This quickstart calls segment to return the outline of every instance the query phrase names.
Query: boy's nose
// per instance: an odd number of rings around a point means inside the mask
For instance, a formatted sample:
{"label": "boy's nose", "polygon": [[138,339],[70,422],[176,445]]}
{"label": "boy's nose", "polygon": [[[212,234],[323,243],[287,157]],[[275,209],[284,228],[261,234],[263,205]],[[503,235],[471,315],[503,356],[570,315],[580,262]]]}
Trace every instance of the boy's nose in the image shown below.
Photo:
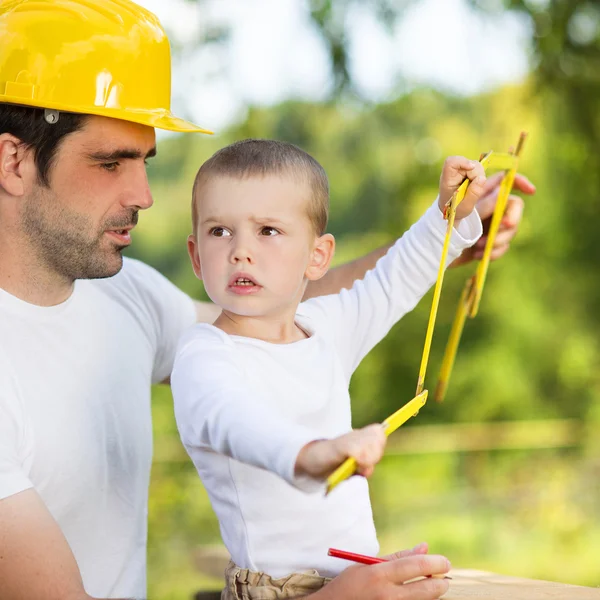
{"label": "boy's nose", "polygon": [[242,239],[237,242],[232,249],[231,258],[232,263],[247,262],[251,264],[254,262],[252,253],[250,249],[249,244],[245,243]]}

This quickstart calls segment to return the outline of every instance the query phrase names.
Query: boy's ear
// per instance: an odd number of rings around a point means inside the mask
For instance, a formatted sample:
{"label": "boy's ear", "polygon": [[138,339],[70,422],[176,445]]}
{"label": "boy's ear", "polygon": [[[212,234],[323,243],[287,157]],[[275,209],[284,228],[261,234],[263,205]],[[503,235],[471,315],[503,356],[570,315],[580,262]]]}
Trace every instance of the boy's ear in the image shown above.
{"label": "boy's ear", "polygon": [[305,273],[306,278],[311,281],[316,281],[325,275],[329,267],[335,251],[335,240],[332,234],[324,234],[316,239],[315,245],[312,251],[310,261]]}
{"label": "boy's ear", "polygon": [[25,183],[24,174],[28,171],[27,167],[30,166],[27,162],[32,162],[31,154],[18,138],[10,134],[5,133],[0,135],[0,187],[4,189],[10,195],[20,197],[25,193]]}
{"label": "boy's ear", "polygon": [[201,263],[199,257],[198,247],[196,239],[194,234],[190,234],[187,239],[187,244],[188,252],[193,268],[194,272],[198,279],[202,280],[202,274]]}

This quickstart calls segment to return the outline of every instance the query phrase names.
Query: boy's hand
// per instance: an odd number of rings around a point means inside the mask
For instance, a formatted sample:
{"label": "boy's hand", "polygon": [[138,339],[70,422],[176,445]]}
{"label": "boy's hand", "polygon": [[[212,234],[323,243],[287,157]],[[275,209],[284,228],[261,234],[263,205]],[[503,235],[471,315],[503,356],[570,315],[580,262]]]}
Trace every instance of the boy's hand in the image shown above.
{"label": "boy's hand", "polygon": [[295,470],[295,475],[306,475],[316,479],[324,479],[328,476],[348,458],[353,457],[357,462],[357,473],[368,478],[373,473],[375,465],[379,462],[383,454],[387,438],[381,424],[375,424],[364,428],[352,431],[333,440],[318,440],[310,443],[303,447],[299,453],[296,461]]}
{"label": "boy's hand", "polygon": [[472,160],[459,156],[454,156],[446,159],[442,169],[440,180],[438,205],[441,211],[444,212],[444,207],[458,188],[467,177],[471,182],[464,198],[457,208],[455,223],[471,214],[475,207],[475,205],[484,192],[484,187],[486,180],[485,172],[480,162]]}

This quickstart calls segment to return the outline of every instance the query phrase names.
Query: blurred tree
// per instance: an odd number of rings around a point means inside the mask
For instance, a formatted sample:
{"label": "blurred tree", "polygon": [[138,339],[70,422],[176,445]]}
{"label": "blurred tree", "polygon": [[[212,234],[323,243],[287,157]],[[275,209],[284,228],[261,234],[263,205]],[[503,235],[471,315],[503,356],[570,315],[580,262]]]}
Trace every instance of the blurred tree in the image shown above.
{"label": "blurred tree", "polygon": [[[440,407],[431,402],[406,427],[434,423],[574,417],[582,422],[582,447],[565,452],[423,455],[389,457],[372,489],[383,543],[387,550],[428,539],[462,565],[597,585],[599,468],[597,431],[600,424],[600,276],[600,247],[597,242],[600,177],[600,11],[598,3],[573,0],[469,0],[474,8],[492,15],[517,10],[532,23],[533,76],[526,82],[467,99],[419,88],[380,106],[362,105],[350,77],[347,24],[349,13],[356,5],[372,9],[391,32],[411,0],[308,0],[306,7],[328,46],[336,84],[332,101],[324,104],[289,102],[267,109],[250,108],[246,121],[217,137],[186,136],[162,140],[159,155],[148,167],[157,205],[142,217],[131,253],[157,267],[191,295],[201,296],[201,283],[194,278],[184,243],[190,228],[190,191],[195,171],[216,149],[243,137],[269,137],[290,140],[309,151],[326,167],[331,183],[331,231],[338,237],[337,263],[353,258],[402,233],[434,199],[442,159],[449,154],[478,155],[481,150],[508,148],[523,127],[530,133],[521,168],[538,186],[538,195],[527,202],[524,222],[511,254],[491,267],[479,316],[466,327],[446,402]],[[174,598],[173,586],[184,566],[190,578],[196,577],[191,557],[197,543],[216,543],[220,534],[191,463],[168,462],[178,445],[169,393],[163,388],[154,393],[156,452],[165,459],[156,466],[151,507],[150,580],[153,597]],[[367,356],[351,382],[355,425],[382,419],[413,395],[430,303],[429,296]],[[468,268],[447,274],[427,383],[432,390],[459,292],[469,272]],[[196,43],[226,45],[226,30],[196,39]],[[586,463],[578,461],[588,442]]]}
{"label": "blurred tree", "polygon": [[[588,324],[599,319],[591,299],[600,295],[600,285],[589,274],[590,257],[597,253],[593,235],[581,237],[581,231],[595,230],[597,219],[582,220],[593,200],[585,186],[575,180],[585,168],[585,145],[555,117],[560,108],[553,93],[532,94],[532,86],[526,85],[465,99],[452,98],[431,90],[417,90],[390,103],[363,110],[340,110],[335,106],[289,102],[272,109],[251,109],[247,120],[218,139],[188,137],[193,141],[182,145],[180,139],[165,140],[150,173],[158,203],[144,218],[152,235],[142,235],[133,252],[157,266],[193,295],[200,294],[201,283],[195,280],[185,252],[185,238],[189,228],[189,193],[196,168],[218,148],[236,139],[259,136],[284,139],[297,143],[319,159],[329,174],[331,188],[331,230],[339,240],[337,261],[349,260],[403,232],[434,199],[442,158],[453,153],[477,156],[481,150],[506,148],[516,140],[516,124],[532,132],[523,161],[523,169],[540,187],[539,196],[530,201],[516,251],[491,269],[481,313],[472,325],[469,321],[451,387],[451,398],[460,399],[423,412],[418,421],[514,419],[541,417],[582,417],[591,412],[600,392],[594,366],[598,364],[598,342]],[[357,424],[381,419],[414,393],[429,303],[426,299],[367,357],[352,382]],[[469,269],[448,276],[427,385],[432,388],[456,300]],[[164,175],[170,169],[178,174],[175,180]]]}

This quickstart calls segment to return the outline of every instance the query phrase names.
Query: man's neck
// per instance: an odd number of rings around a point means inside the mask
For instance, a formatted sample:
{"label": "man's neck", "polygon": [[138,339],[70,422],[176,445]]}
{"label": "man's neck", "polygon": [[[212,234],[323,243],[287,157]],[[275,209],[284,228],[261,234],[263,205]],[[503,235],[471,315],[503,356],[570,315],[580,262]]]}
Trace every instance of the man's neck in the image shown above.
{"label": "man's neck", "polygon": [[16,239],[5,231],[0,231],[0,288],[12,295],[28,303],[43,306],[53,306],[61,303],[69,298],[73,290],[74,282],[55,273],[38,258],[28,244],[24,243],[21,239]]}

